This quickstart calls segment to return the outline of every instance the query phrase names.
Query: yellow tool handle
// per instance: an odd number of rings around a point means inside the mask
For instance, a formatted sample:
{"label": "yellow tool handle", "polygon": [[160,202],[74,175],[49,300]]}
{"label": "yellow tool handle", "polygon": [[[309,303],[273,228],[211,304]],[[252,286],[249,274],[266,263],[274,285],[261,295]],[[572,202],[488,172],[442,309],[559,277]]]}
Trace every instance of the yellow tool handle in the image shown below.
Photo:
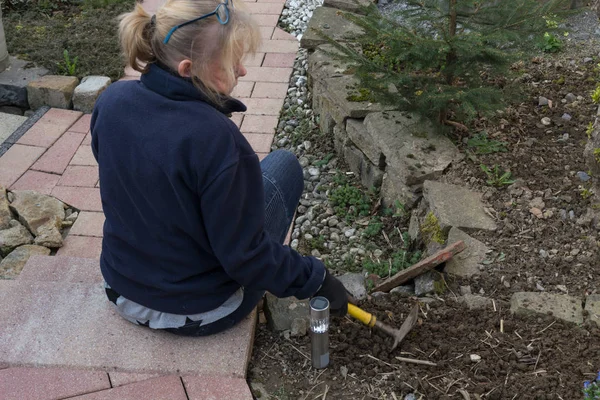
{"label": "yellow tool handle", "polygon": [[376,321],[376,317],[369,313],[350,303],[348,303],[348,312],[351,316],[360,321],[364,324],[370,327],[374,326]]}

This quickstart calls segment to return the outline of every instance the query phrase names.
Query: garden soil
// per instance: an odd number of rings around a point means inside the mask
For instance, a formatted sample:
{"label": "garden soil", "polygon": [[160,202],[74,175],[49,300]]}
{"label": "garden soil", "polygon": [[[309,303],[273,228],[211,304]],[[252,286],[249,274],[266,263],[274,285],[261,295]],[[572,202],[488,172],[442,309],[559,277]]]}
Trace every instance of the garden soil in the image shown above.
{"label": "garden soil", "polygon": [[[390,352],[392,340],[381,333],[365,327],[349,318],[334,320],[330,331],[331,365],[322,371],[310,367],[310,337],[291,337],[270,331],[265,324],[259,325],[248,379],[258,397],[261,388],[274,399],[401,399],[413,392],[416,399],[582,399],[583,381],[593,380],[600,368],[600,329],[587,322],[580,326],[558,320],[549,315],[523,317],[510,314],[509,303],[513,293],[523,291],[569,294],[584,302],[586,295],[600,292],[598,238],[591,213],[598,208],[598,194],[594,194],[583,155],[587,139],[586,130],[595,117],[598,106],[592,103],[590,96],[600,78],[598,44],[591,41],[567,42],[564,51],[554,55],[536,56],[512,67],[526,93],[495,117],[476,121],[468,133],[455,132],[454,141],[467,156],[463,162],[452,166],[441,180],[481,192],[488,212],[499,226],[496,232],[468,232],[472,236],[485,243],[491,250],[479,274],[471,278],[446,277],[446,290],[420,306],[420,322],[397,350]],[[360,306],[399,328],[415,299],[391,296],[367,298]],[[473,293],[494,299],[494,305],[481,310],[471,310],[456,300],[461,286],[469,286]],[[502,142],[505,151],[483,154],[468,138],[485,131],[488,140]],[[512,181],[494,188],[481,164],[510,172]],[[405,357],[434,362],[436,367],[401,362],[395,357]],[[540,105],[540,97],[550,100],[551,106]],[[319,138],[311,138],[312,143],[319,143]],[[394,229],[387,222],[384,229]],[[403,232],[409,227],[398,226]]]}

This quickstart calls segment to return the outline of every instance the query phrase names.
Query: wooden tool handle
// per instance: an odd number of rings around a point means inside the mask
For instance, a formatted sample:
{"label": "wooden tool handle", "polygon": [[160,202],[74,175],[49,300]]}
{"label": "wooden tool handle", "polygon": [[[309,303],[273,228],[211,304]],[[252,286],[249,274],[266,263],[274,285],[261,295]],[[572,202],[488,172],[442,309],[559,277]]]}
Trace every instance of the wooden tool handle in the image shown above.
{"label": "wooden tool handle", "polygon": [[370,327],[374,326],[376,321],[376,317],[369,313],[350,303],[348,305],[348,312],[351,316],[360,321],[364,324]]}

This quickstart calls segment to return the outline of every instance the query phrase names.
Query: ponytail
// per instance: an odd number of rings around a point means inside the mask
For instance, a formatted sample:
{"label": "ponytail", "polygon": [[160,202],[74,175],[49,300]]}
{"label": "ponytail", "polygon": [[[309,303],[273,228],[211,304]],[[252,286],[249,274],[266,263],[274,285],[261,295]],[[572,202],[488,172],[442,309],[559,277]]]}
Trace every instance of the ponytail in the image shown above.
{"label": "ponytail", "polygon": [[127,63],[135,70],[142,73],[147,72],[147,65],[155,60],[155,56],[152,49],[151,38],[153,31],[151,20],[151,16],[146,12],[140,4],[136,4],[135,8],[132,12],[121,15],[120,18],[119,33],[121,45]]}

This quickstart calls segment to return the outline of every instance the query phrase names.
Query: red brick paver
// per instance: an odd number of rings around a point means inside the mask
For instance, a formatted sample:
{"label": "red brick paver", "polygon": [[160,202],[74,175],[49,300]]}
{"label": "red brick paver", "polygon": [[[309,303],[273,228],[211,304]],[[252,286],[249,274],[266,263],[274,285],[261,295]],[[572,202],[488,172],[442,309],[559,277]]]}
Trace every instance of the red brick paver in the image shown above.
{"label": "red brick paver", "polygon": [[241,131],[245,133],[265,133],[269,134],[274,135],[275,131],[278,121],[278,117],[276,116],[250,115],[246,115],[242,123]]}
{"label": "red brick paver", "polygon": [[247,67],[248,72],[245,77],[240,78],[240,81],[270,82],[275,82],[288,83],[289,81],[292,70],[292,68],[261,67]]}
{"label": "red brick paver", "polygon": [[[68,311],[69,304],[82,296],[90,301],[77,285],[92,284],[97,297],[106,300],[98,285],[102,278],[97,264],[101,253],[103,216],[98,185],[98,167],[91,151],[90,121],[92,115],[67,110],[51,109],[0,158],[0,185],[15,189],[31,189],[52,195],[82,211],[56,256],[47,256],[54,261],[50,264],[43,257],[33,258],[17,280],[6,283],[3,291],[14,285],[30,285],[28,298],[39,297],[39,307],[64,292],[58,291],[50,296],[39,296],[39,290],[32,290],[33,285],[41,285],[50,292],[59,284],[75,285],[70,293],[52,307],[51,315],[41,312],[37,319],[60,317],[60,313]],[[142,370],[130,369],[132,360],[151,356],[142,352],[132,353],[117,363],[116,368],[134,372],[104,372],[69,369],[12,368],[17,360],[23,362],[25,356],[35,357],[43,365],[78,366],[76,359],[93,368],[95,358],[82,359],[81,353],[89,350],[89,343],[84,347],[65,346],[65,341],[76,342],[81,336],[90,335],[90,329],[72,329],[61,334],[60,341],[40,347],[40,340],[55,340],[41,328],[33,330],[43,333],[20,343],[28,343],[24,353],[8,361],[0,359],[0,399],[45,400],[63,398],[88,400],[99,399],[137,400],[155,398],[178,400],[251,399],[251,394],[244,380],[254,327],[253,317],[225,336],[237,341],[249,340],[244,355],[221,355],[221,359],[189,363],[197,372],[186,369],[187,373],[213,373],[218,368],[229,368],[235,377],[185,376],[147,374]],[[249,73],[241,79],[233,94],[248,105],[248,112],[234,114],[232,119],[240,128],[261,159],[269,153],[298,47],[298,41],[276,26],[285,0],[249,0],[247,6],[260,26],[263,43],[258,53],[244,61]],[[232,349],[230,340],[207,337],[209,347],[224,347],[226,353]],[[164,0],[144,0],[143,6],[152,15]],[[125,79],[139,79],[140,74],[127,67]],[[203,338],[195,342],[195,349],[208,345]],[[201,370],[206,361],[215,365],[210,371]],[[19,377],[18,381],[3,379],[9,375]],[[13,382],[12,392],[7,390],[7,382]],[[144,344],[154,336],[141,329],[148,337]],[[125,322],[122,329],[132,329]],[[21,335],[33,333],[19,330]],[[17,301],[12,308],[23,305]],[[81,305],[88,307],[89,303],[82,301]],[[176,363],[181,363],[184,357],[179,357]],[[0,298],[6,294],[0,289]],[[57,387],[63,392],[53,392]],[[122,351],[130,351],[126,345]]]}
{"label": "red brick paver", "polygon": [[45,150],[45,148],[41,147],[30,146],[15,144],[0,158],[0,186],[9,187],[21,177],[42,154]]}
{"label": "red brick paver", "polygon": [[31,170],[27,170],[11,187],[12,190],[33,190],[43,194],[50,195],[60,178],[60,175],[53,174]]}
{"label": "red brick paver", "polygon": [[98,188],[76,187],[57,186],[52,190],[51,195],[59,199],[65,203],[83,211],[103,211],[101,203],[100,193]]}
{"label": "red brick paver", "polygon": [[62,174],[71,160],[78,150],[78,149],[85,137],[85,133],[66,132],[54,143],[32,167],[32,169],[47,172],[58,174]]}
{"label": "red brick paver", "polygon": [[249,388],[244,379],[238,378],[211,377],[209,376],[184,376],[182,378],[189,400],[252,400],[253,398]]}
{"label": "red brick paver", "polygon": [[109,375],[110,381],[112,386],[115,387],[121,386],[132,383],[146,380],[158,377],[161,375],[157,373],[147,374],[132,373],[114,372],[110,372]]}
{"label": "red brick paver", "polygon": [[103,227],[105,219],[103,212],[93,212],[81,211],[76,221],[72,227],[69,233],[71,235],[84,236],[103,237]]}
{"label": "red brick paver", "polygon": [[62,175],[62,176],[58,182],[58,186],[70,186],[91,187],[95,187],[95,186],[99,179],[98,175],[99,175],[97,166],[68,166]]}
{"label": "red brick paver", "polygon": [[70,166],[71,165],[97,166],[97,163],[93,155],[91,146],[87,145],[81,145],[77,151],[70,162]]}
{"label": "red brick paver", "polygon": [[267,53],[263,62],[262,66],[268,67],[292,68],[296,57],[296,53]]}
{"label": "red brick paver", "polygon": [[260,82],[257,82],[252,93],[251,98],[272,98],[283,99],[286,97],[288,89],[288,84],[286,83]]}
{"label": "red brick paver", "polygon": [[90,371],[59,368],[29,368],[17,367],[0,370],[0,400],[47,400],[60,399],[111,388],[107,372],[97,371]]}
{"label": "red brick paver", "polygon": [[58,109],[51,109],[17,141],[17,143],[27,145],[43,147],[49,147],[65,132],[82,116],[82,112]]}
{"label": "red brick paver", "polygon": [[76,257],[99,259],[100,257],[102,245],[102,238],[96,237],[82,236],[68,235],[64,241],[63,246],[57,252],[57,256]]}
{"label": "red brick paver", "polygon": [[80,396],[71,398],[70,400],[130,400],[153,399],[188,400],[180,377],[176,376],[165,376],[134,383]]}

